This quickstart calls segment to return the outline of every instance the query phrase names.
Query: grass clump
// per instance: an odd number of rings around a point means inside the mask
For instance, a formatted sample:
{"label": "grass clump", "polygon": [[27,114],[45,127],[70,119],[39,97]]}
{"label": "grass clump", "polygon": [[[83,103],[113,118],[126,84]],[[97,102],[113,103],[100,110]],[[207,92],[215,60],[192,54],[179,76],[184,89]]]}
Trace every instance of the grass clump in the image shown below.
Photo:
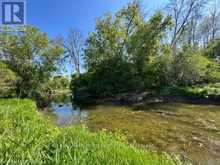
{"label": "grass clump", "polygon": [[102,165],[106,164],[113,165],[131,165],[129,164],[138,165],[169,165],[176,164],[167,154],[158,154],[135,148],[134,146],[129,144],[122,138],[116,135],[107,133],[102,131],[97,133],[91,133],[86,128],[80,127],[58,128],[43,120],[36,110],[36,107],[33,101],[29,100],[21,100],[14,99],[10,100],[0,100],[0,164],[49,164],[58,165],[63,164],[90,165]]}

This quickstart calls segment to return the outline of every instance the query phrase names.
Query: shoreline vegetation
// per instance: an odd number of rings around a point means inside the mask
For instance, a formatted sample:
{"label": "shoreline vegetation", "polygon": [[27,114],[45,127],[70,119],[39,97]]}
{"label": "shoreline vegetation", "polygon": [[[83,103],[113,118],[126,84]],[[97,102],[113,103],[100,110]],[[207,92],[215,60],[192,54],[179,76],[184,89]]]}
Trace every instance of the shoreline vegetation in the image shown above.
{"label": "shoreline vegetation", "polygon": [[86,103],[84,102],[93,103],[108,103],[129,104],[137,104],[137,105],[141,104],[150,103],[171,102],[187,103],[198,104],[207,104],[220,105],[220,83],[215,83],[217,84],[206,84],[197,86],[187,87],[165,87],[158,89],[154,89],[147,91],[149,92],[144,92],[122,93],[115,96],[109,97],[94,97],[87,95],[75,97],[73,95],[73,100],[80,103]]}
{"label": "shoreline vegetation", "polygon": [[25,164],[38,164],[42,163],[47,164],[72,164],[73,162],[76,164],[119,164],[156,165],[171,165],[182,164],[177,158],[173,159],[168,155],[164,153],[159,154],[144,150],[135,148],[132,144],[128,144],[124,137],[114,134],[107,133],[104,131],[93,133],[89,132],[86,128],[74,126],[75,127],[59,128],[52,125],[43,119],[37,111],[34,101],[26,99],[0,99],[0,117],[1,121],[0,126],[0,162],[8,164],[20,163]]}
{"label": "shoreline vegetation", "polygon": [[[189,20],[194,17],[193,13],[199,11],[188,11],[191,13],[184,13],[190,8],[202,10],[203,1],[194,1],[187,3],[188,1],[177,2],[173,1],[169,4],[175,13],[166,14],[162,11],[156,11],[146,19],[141,4],[137,1],[133,1],[115,13],[111,13],[104,15],[97,20],[94,31],[90,33],[85,43],[84,51],[82,56],[86,70],[80,74],[73,74],[70,87],[75,101],[92,101],[98,99],[98,101],[107,101],[129,103],[137,103],[147,101],[155,98],[155,102],[162,101],[178,101],[207,104],[211,103],[215,104],[219,102],[220,92],[220,65],[219,61],[220,55],[220,39],[217,35],[212,39],[208,38],[207,42],[202,42],[200,37],[192,39],[192,29],[200,31],[197,25],[191,27],[193,20]],[[181,20],[175,17],[186,15],[185,21],[183,25],[179,27]],[[176,11],[179,3],[183,5],[178,7],[180,11]],[[173,37],[172,44],[168,41]],[[178,34],[172,34],[176,29]]]}

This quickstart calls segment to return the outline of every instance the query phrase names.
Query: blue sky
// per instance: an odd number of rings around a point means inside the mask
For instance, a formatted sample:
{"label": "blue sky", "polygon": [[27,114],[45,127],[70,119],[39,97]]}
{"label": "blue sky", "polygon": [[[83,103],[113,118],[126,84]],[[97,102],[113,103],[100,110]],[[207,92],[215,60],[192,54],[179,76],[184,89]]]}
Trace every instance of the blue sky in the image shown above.
{"label": "blue sky", "polygon": [[[105,13],[110,11],[111,12],[115,12],[127,4],[130,0],[27,0],[27,23],[33,25],[37,27],[42,31],[48,33],[49,36],[52,37],[59,35],[65,35],[70,28],[74,28],[78,29],[83,32],[85,36],[89,32],[93,30],[95,26],[95,19],[101,16]],[[146,11],[152,11],[160,7],[162,3],[167,0],[143,0],[144,8],[146,8]]]}

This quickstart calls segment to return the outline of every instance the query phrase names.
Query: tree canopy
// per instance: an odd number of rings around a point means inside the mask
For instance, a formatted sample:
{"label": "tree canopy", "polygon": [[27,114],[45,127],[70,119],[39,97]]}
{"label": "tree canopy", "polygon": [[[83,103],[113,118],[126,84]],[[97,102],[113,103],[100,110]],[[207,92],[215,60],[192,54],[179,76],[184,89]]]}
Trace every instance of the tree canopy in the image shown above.
{"label": "tree canopy", "polygon": [[41,83],[45,82],[57,68],[57,63],[62,52],[62,48],[58,42],[52,40],[50,41],[46,35],[37,29],[33,27],[27,26],[24,31],[10,32],[4,32],[0,33],[0,41],[1,45],[0,50],[0,60],[4,61],[12,71],[16,73],[20,78],[16,85],[17,95],[24,97],[31,96],[34,91],[39,87]]}
{"label": "tree canopy", "polygon": [[[189,1],[184,1],[182,8],[173,2],[170,6],[176,12],[185,14],[182,18],[179,14],[178,19],[172,15],[168,16],[161,11],[156,11],[150,18],[145,18],[139,2],[135,1],[130,3],[115,14],[108,13],[97,20],[95,31],[90,33],[86,42],[84,56],[84,60],[87,71],[78,78],[73,74],[72,88],[76,95],[81,92],[86,93],[92,96],[110,96],[125,92],[136,92],[145,90],[151,88],[156,88],[164,86],[185,86],[204,83],[215,82],[220,80],[219,67],[218,63],[210,56],[217,56],[217,41],[211,46],[208,53],[203,49],[202,45],[196,44],[198,40],[194,37],[197,35],[193,33],[189,43],[189,37],[190,27],[192,31],[195,27],[190,25],[191,20],[196,18],[194,14],[201,11],[205,3],[201,0],[193,2]],[[176,29],[174,36],[171,35],[174,29]],[[175,40],[170,43],[170,39]],[[169,37],[173,36],[173,39]]]}

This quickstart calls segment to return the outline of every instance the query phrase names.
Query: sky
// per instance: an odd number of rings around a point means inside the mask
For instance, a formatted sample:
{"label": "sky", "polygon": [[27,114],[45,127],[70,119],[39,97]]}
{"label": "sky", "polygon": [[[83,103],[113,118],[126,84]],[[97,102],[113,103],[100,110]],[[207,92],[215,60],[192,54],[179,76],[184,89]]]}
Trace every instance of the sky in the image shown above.
{"label": "sky", "polygon": [[[40,29],[40,31],[45,32],[51,39],[57,36],[61,36],[65,37],[67,34],[70,28],[76,29],[82,32],[85,39],[88,33],[93,31],[95,27],[95,20],[99,17],[108,12],[115,13],[128,3],[131,0],[26,0],[27,4],[27,24],[32,25]],[[156,10],[160,8],[166,0],[142,0],[143,10],[148,13],[151,14]],[[67,64],[66,68],[66,72],[62,73],[63,74],[69,76],[74,72],[74,68]]]}
{"label": "sky", "polygon": [[[70,28],[79,29],[85,36],[94,29],[95,25],[95,20],[107,12],[113,12],[113,13],[117,11],[127,4],[130,0],[27,0],[27,24],[34,25],[42,31],[47,33],[51,38],[60,35],[65,36]],[[143,5],[145,10],[150,12],[160,7],[165,0],[142,0]]]}

